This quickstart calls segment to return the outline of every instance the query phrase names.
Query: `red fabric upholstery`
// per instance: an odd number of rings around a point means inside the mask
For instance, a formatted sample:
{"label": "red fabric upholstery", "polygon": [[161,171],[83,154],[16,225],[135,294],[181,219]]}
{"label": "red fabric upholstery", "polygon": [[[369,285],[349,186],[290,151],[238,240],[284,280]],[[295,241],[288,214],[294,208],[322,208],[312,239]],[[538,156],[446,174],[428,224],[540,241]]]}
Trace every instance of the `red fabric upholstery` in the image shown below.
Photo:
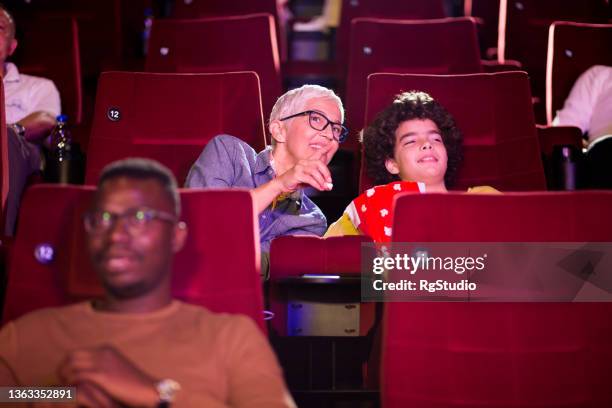
{"label": "red fabric upholstery", "polygon": [[[14,11],[18,25],[28,20],[33,16],[45,17],[49,16],[60,17],[73,17],[78,20],[80,41],[83,51],[83,71],[86,76],[97,75],[103,68],[117,64],[121,56],[123,44],[121,21],[121,0],[92,0],[88,1],[76,0],[38,0],[30,2],[19,2]],[[50,53],[54,51],[57,46],[51,46]],[[24,38],[30,33],[24,32]],[[140,18],[145,18],[142,12]],[[136,7],[131,3],[132,8]]]}
{"label": "red fabric upholstery", "polygon": [[545,75],[548,28],[555,20],[599,22],[606,22],[608,12],[606,0],[563,1],[551,0],[500,0],[500,13],[498,45],[498,59],[501,63],[506,59],[514,59],[520,61],[525,70],[529,73],[532,85],[532,94],[543,101],[545,94]]}
{"label": "red fabric upholstery", "polygon": [[[347,103],[348,127],[356,134],[363,126],[367,79],[368,75],[378,72],[432,74],[455,74],[482,72],[474,19],[468,18],[453,18],[434,20],[388,20],[368,18],[359,18],[352,21],[350,54],[347,85]],[[350,137],[346,145],[357,150],[358,143],[355,137]]]}
{"label": "red fabric upholstery", "polygon": [[[442,104],[453,116],[464,137],[464,158],[454,189],[464,190],[471,186],[490,185],[503,191],[544,190],[546,186],[532,110],[528,76],[522,72],[505,72],[492,74],[452,75],[447,76],[374,74],[369,77],[366,113],[366,123],[370,123],[378,112],[393,101],[394,96],[404,91],[417,90],[425,91]],[[363,166],[360,192],[372,184],[365,176],[365,166]]]}
{"label": "red fabric upholstery", "polygon": [[552,24],[549,29],[548,46],[548,55],[546,69],[546,103],[547,123],[551,124],[558,110],[561,109],[575,82],[581,74],[593,65],[612,65],[612,24],[605,25],[568,22],[559,21]]}
{"label": "red fabric upholstery", "polygon": [[76,18],[44,18],[24,21],[23,26],[23,32],[28,34],[19,38],[19,44],[15,56],[19,71],[27,74],[44,77],[52,80],[60,92],[62,107],[62,112],[68,115],[70,124],[80,124],[82,119],[82,94],[79,43],[79,37]]}
{"label": "red fabric upholstery", "polygon": [[276,18],[278,13],[276,0],[257,0],[249,1],[229,2],[225,0],[193,0],[191,1],[179,0],[174,2],[172,13],[173,18],[194,18],[216,16],[224,16],[241,15],[257,13],[267,13],[272,15]]}
{"label": "red fabric upholstery", "polygon": [[180,299],[205,306],[216,312],[241,313],[250,316],[264,331],[262,286],[260,272],[259,228],[250,192],[245,190],[213,190],[185,189],[180,192],[183,206],[183,218],[189,226],[189,236],[186,247],[175,257],[173,295]]}
{"label": "red fabric upholstery", "polygon": [[[610,405],[608,373],[612,358],[609,345],[612,340],[611,303],[482,303],[390,302],[385,305],[381,398],[383,408],[415,406],[427,408],[491,406],[500,407],[606,407]],[[436,194],[403,196],[395,202],[394,242],[562,241],[612,241],[612,218],[604,216],[612,205],[612,192],[582,192],[578,193],[522,193],[499,195]]]}
{"label": "red fabric upholstery", "polygon": [[[86,183],[94,184],[102,168],[107,164],[117,159],[134,156],[154,158],[167,166],[174,172],[179,184],[183,184],[190,167],[197,158],[208,141],[217,134],[226,133],[240,137],[256,149],[265,147],[264,128],[258,79],[254,72],[242,72],[219,74],[164,74],[117,72],[105,72],[99,80],[96,109],[88,152]],[[109,108],[120,110],[120,121],[111,121],[108,117]]]}
{"label": "red fabric upholstery", "polygon": [[268,14],[253,14],[241,16],[177,20],[169,19],[155,20],[152,28],[146,64],[146,70],[150,72],[180,72],[184,73],[205,72],[256,71],[260,79],[264,112],[267,118],[276,99],[281,95],[281,83],[279,54],[273,17]]}
{"label": "red fabric upholstery", "polygon": [[[218,312],[241,313],[250,316],[264,331],[262,294],[259,272],[260,263],[258,231],[251,197],[249,191],[233,190],[191,190],[181,190],[183,209],[182,219],[189,225],[189,236],[185,247],[176,255],[173,267],[173,296],[187,302],[201,305]],[[10,257],[8,272],[9,279],[4,310],[4,322],[39,308],[61,305],[102,295],[102,290],[88,259],[81,216],[91,202],[94,187],[37,185],[28,190],[22,203],[20,223]],[[39,244],[47,244],[54,249],[55,258],[50,264],[42,264],[33,256]],[[41,203],[45,203],[45,210],[41,210]],[[227,208],[232,208],[232,213],[227,213]]]}
{"label": "red fabric upholstery", "polygon": [[544,156],[549,156],[553,153],[553,149],[555,146],[568,145],[575,147],[580,152],[582,148],[582,132],[579,128],[571,126],[545,126],[537,125],[536,127],[541,151]]}
{"label": "red fabric upholstery", "polygon": [[351,27],[353,19],[365,17],[370,18],[403,19],[433,19],[446,17],[444,9],[444,2],[440,0],[417,0],[394,2],[371,0],[362,0],[358,1],[350,0],[343,0],[342,4],[340,25],[337,30],[336,37],[336,54],[339,67],[346,67],[348,63]]}
{"label": "red fabric upholstery", "polygon": [[[81,224],[78,219],[93,195],[93,187],[69,186],[58,186],[38,184],[27,189],[21,202],[20,220],[7,267],[8,281],[4,309],[4,321],[10,320],[36,309],[61,305],[87,297],[87,293],[67,292],[68,279],[71,269],[77,270],[89,280],[97,282],[94,273],[85,257],[85,240],[72,238],[76,234],[83,236]],[[46,245],[54,250],[54,260],[46,265],[38,262],[34,253],[40,245]],[[80,264],[73,264],[73,254],[82,254],[74,261],[85,261]]]}
{"label": "red fabric upholstery", "polygon": [[[286,334],[287,304],[278,285],[279,281],[288,277],[297,277],[307,274],[351,276],[359,276],[361,272],[361,243],[372,242],[369,238],[362,236],[350,236],[323,238],[312,236],[283,236],[272,241],[270,249],[270,276],[271,288],[269,301],[271,309],[274,313],[274,317],[271,322],[276,332],[282,335]],[[367,321],[369,321],[368,328],[373,319],[373,309],[368,311]]]}

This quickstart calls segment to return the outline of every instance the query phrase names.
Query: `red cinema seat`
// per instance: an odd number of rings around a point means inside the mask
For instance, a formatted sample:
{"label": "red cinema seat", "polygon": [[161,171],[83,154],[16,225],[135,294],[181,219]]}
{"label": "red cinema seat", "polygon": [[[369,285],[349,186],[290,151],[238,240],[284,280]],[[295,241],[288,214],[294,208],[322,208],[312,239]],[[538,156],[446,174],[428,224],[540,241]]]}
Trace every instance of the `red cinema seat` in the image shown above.
{"label": "red cinema seat", "polygon": [[[372,242],[368,237],[358,236],[332,237],[326,238],[311,236],[283,236],[272,241],[270,249],[270,278],[271,286],[269,302],[274,317],[271,321],[274,331],[280,335],[287,335],[287,300],[286,295],[282,288],[282,281],[289,277],[301,277],[305,275],[320,275],[361,276],[361,243]],[[366,333],[373,321],[373,310],[368,310],[361,320],[363,324],[359,331]]]}
{"label": "red cinema seat", "polygon": [[173,19],[157,20],[153,23],[146,62],[146,70],[150,72],[165,72],[188,73],[239,71],[255,71],[260,79],[264,114],[268,116],[273,105],[282,92],[281,87],[280,62],[273,16],[268,14],[252,14],[240,16],[177,20]]}
{"label": "red cinema seat", "polygon": [[89,293],[72,292],[68,290],[68,277],[71,271],[77,271],[87,277],[88,281],[96,282],[96,289],[99,290],[95,274],[89,264],[87,257],[81,218],[93,195],[94,187],[35,184],[26,191],[21,202],[20,213],[20,220],[14,242],[10,250],[7,266],[8,281],[3,312],[3,321],[9,321],[31,311],[45,307],[59,306],[88,297]]}
{"label": "red cinema seat", "polygon": [[[83,72],[85,76],[97,75],[104,67],[113,66],[118,62],[121,56],[122,42],[120,16],[121,0],[95,0],[91,1],[69,0],[38,0],[21,2],[15,8],[15,15],[18,25],[23,21],[27,21],[34,17],[51,17],[74,18],[78,21],[80,41],[83,51]],[[52,45],[48,52],[53,52],[57,45]],[[29,34],[25,33],[24,37]]]}
{"label": "red cinema seat", "polygon": [[397,2],[370,0],[342,0],[342,5],[340,17],[340,23],[336,35],[336,48],[337,62],[340,67],[347,67],[348,61],[352,21],[357,18],[401,19],[409,19],[413,20],[426,19],[434,19],[446,17],[444,6],[444,2],[440,0],[413,0]]}
{"label": "red cinema seat", "polygon": [[[385,306],[383,348],[381,401],[384,408],[416,406],[425,408],[458,407],[608,407],[612,401],[608,372],[612,359],[609,345],[612,340],[612,323],[608,317],[612,311],[612,303],[546,303],[388,302]],[[612,218],[600,216],[607,213],[612,203],[612,194],[608,192],[582,192],[578,193],[519,193],[499,195],[435,194],[403,196],[396,200],[393,233],[393,242],[609,242],[612,238]]]}
{"label": "red cinema seat", "polygon": [[[359,18],[352,21],[347,87],[347,122],[354,135],[363,127],[367,80],[368,75],[379,72],[395,73],[440,74],[461,74],[482,72],[475,22],[470,18],[451,18],[435,20],[390,20],[367,18]],[[358,145],[355,136],[348,138],[347,147],[355,149]]]}
{"label": "red cinema seat", "polygon": [[[469,186],[490,185],[502,191],[517,191],[546,190],[546,184],[534,120],[528,76],[523,72],[503,72],[490,74],[450,75],[372,74],[368,79],[368,91],[366,113],[366,123],[371,123],[378,112],[391,103],[396,94],[406,91],[417,90],[426,92],[441,103],[452,115],[463,134],[463,162],[458,173],[454,189],[465,191]],[[361,174],[360,191],[370,186],[372,182],[366,177],[364,164]]]}
{"label": "red cinema seat", "polygon": [[[498,33],[498,60],[501,64],[507,59],[518,60],[529,74],[532,82],[532,95],[542,102],[536,111],[544,113],[546,55],[548,32],[550,24],[557,20],[590,22],[595,23],[605,23],[608,15],[608,6],[606,0],[562,1],[551,0],[500,0],[500,8]],[[537,116],[538,124],[546,118]]]}
{"label": "red cinema seat", "polygon": [[[173,296],[184,301],[204,306],[216,312],[240,313],[251,317],[264,332],[263,305],[259,272],[260,263],[258,231],[251,197],[248,191],[181,190],[183,212],[181,217],[189,226],[189,235],[186,245],[175,257],[173,268]],[[88,259],[82,222],[82,216],[89,206],[95,189],[89,186],[70,186],[36,185],[27,191],[23,201],[20,215],[22,219],[10,255],[8,270],[8,282],[3,320],[9,321],[37,308],[57,306],[100,296],[103,292]],[[228,208],[236,209],[231,215],[224,211]],[[45,203],[44,211],[39,203]]]}
{"label": "red cinema seat", "polygon": [[233,16],[260,13],[267,13],[273,15],[276,19],[278,14],[276,0],[258,0],[239,2],[230,2],[223,0],[175,0],[172,12],[173,18],[195,18],[217,16]]}
{"label": "red cinema seat", "polygon": [[126,157],[146,157],[158,160],[173,171],[180,186],[184,181],[189,169],[210,139],[219,134],[231,134],[244,140],[257,150],[265,147],[265,137],[258,78],[254,72],[239,72],[219,74],[166,74],[119,72],[106,72],[101,75],[98,87],[96,107],[88,151],[86,183],[95,184],[100,171],[108,163]]}
{"label": "red cinema seat", "polygon": [[286,28],[282,19],[279,19],[279,7],[283,7],[274,0],[233,1],[220,0],[178,0],[174,2],[172,13],[172,18],[193,18],[247,15],[257,13],[266,13],[272,15],[276,23],[277,33],[281,58],[284,62],[286,55]]}
{"label": "red cinema seat", "polygon": [[23,35],[18,36],[19,44],[15,56],[15,61],[20,72],[50,79],[54,82],[60,93],[63,113],[68,115],[70,124],[80,124],[82,120],[82,95],[79,38],[76,18],[40,18],[26,21],[18,26]]}
{"label": "red cinema seat", "polygon": [[612,65],[612,24],[593,24],[557,21],[550,26],[548,40],[548,54],[546,68],[546,111],[548,124],[551,125],[557,111],[561,109],[575,82],[581,74],[593,65]]}

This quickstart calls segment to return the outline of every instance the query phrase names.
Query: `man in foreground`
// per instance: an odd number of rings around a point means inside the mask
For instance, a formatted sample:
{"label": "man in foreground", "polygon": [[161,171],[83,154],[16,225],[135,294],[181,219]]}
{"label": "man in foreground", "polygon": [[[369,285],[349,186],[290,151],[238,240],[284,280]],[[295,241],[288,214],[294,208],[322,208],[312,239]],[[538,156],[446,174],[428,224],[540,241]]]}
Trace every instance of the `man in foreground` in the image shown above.
{"label": "man in foreground", "polygon": [[90,407],[128,406],[133,407],[294,407],[286,390],[281,371],[269,345],[250,318],[213,313],[203,308],[173,300],[171,296],[171,270],[173,255],[183,247],[187,234],[186,225],[180,221],[180,201],[175,181],[169,170],[150,160],[128,159],[109,165],[102,173],[92,208],[84,218],[91,260],[105,290],[105,296],[101,300],[36,311],[4,326],[0,332],[0,385],[77,386],[77,404]]}

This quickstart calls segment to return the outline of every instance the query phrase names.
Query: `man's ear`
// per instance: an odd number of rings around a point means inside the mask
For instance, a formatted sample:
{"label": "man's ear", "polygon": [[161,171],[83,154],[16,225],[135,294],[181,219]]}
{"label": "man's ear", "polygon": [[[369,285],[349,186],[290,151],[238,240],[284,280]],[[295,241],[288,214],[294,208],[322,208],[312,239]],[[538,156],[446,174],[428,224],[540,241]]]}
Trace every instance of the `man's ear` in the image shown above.
{"label": "man's ear", "polygon": [[172,242],[172,247],[173,253],[179,252],[184,246],[188,235],[188,231],[187,224],[181,221],[175,225],[174,230],[174,234]]}
{"label": "man's ear", "polygon": [[8,49],[8,56],[11,56],[15,51],[17,47],[18,43],[16,39],[12,39]]}
{"label": "man's ear", "polygon": [[392,158],[387,158],[385,161],[385,166],[388,172],[395,175],[399,174],[399,167],[396,161]]}
{"label": "man's ear", "polygon": [[286,129],[284,123],[278,120],[274,120],[269,123],[269,130],[272,137],[277,143],[285,143],[287,135],[286,134]]}

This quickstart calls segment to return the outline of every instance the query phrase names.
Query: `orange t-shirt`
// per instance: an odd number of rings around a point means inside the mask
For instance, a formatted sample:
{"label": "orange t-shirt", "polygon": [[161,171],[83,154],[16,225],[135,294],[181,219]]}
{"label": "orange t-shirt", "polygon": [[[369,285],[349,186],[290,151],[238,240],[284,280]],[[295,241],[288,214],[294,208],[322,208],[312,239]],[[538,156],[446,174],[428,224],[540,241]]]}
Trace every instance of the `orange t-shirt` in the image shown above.
{"label": "orange t-shirt", "polygon": [[152,313],[132,314],[101,312],[94,310],[89,301],[60,308],[53,308],[36,311],[5,325],[0,332],[0,363],[8,366],[21,386],[59,386],[57,369],[70,350],[111,345],[135,365],[154,378],[171,378],[182,386],[172,407],[245,407],[278,408],[295,407],[287,391],[279,365],[269,343],[251,319],[245,316],[213,313],[201,307],[174,300],[170,305]]}

